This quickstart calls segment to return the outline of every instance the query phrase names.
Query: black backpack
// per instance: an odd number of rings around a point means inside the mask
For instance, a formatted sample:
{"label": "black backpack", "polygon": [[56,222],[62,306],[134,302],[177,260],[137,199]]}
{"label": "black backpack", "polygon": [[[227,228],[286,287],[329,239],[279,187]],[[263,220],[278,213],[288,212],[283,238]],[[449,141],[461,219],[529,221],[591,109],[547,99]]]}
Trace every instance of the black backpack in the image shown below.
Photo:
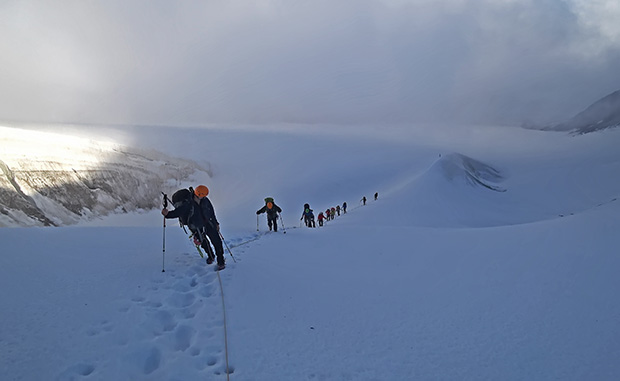
{"label": "black backpack", "polygon": [[175,192],[172,196],[171,200],[175,209],[179,208],[186,204],[190,206],[185,214],[179,216],[179,220],[182,226],[188,225],[189,220],[192,215],[194,211],[193,204],[193,192],[190,187],[190,189],[182,189]]}

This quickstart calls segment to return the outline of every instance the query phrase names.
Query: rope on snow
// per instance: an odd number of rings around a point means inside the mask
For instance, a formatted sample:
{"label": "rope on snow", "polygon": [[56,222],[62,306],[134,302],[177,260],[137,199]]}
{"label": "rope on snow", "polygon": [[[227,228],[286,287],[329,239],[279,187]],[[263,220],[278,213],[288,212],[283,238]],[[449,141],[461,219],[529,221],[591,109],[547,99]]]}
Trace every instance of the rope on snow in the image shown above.
{"label": "rope on snow", "polygon": [[228,347],[227,331],[226,314],[225,301],[224,296],[223,287],[219,271],[218,270],[217,275],[220,286],[222,304],[223,312],[223,320],[224,334],[225,354],[225,358],[226,370],[227,380],[229,380],[230,371],[229,370]]}

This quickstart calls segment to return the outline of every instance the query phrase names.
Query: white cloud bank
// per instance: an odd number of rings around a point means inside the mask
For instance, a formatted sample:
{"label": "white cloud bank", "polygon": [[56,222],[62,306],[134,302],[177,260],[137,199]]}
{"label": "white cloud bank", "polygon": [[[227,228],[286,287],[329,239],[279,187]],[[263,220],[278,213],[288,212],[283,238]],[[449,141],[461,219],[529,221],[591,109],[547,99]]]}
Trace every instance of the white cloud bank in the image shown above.
{"label": "white cloud bank", "polygon": [[334,123],[450,121],[516,123],[526,120],[555,121],[568,118],[597,99],[620,88],[620,49],[618,19],[620,5],[612,1],[559,1],[555,0],[499,1],[449,0],[433,1],[319,1],[305,2],[261,1],[249,2],[236,0],[174,3],[132,2],[71,2],[58,3],[9,1],[0,5],[0,49],[4,52],[0,67],[0,119],[106,123],[201,124],[212,122],[330,122]]}

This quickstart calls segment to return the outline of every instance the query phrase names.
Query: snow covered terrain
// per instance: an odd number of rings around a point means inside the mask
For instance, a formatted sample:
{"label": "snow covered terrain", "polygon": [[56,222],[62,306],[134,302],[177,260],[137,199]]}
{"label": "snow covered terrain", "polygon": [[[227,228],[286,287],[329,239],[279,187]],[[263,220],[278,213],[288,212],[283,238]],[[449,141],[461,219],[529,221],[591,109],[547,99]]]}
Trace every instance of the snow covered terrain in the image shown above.
{"label": "snow covered terrain", "polygon": [[[74,126],[99,145],[116,137],[124,146],[191,163],[209,163],[208,171],[160,185],[168,195],[181,186],[206,184],[233,258],[226,252],[227,268],[218,273],[205,264],[178,225],[169,219],[165,230],[159,209],[95,217],[67,227],[0,228],[0,303],[0,380],[471,380],[615,380],[620,378],[620,304],[616,295],[620,285],[620,199],[620,133],[617,129],[577,136],[554,132],[502,127],[450,126],[282,126],[213,126],[208,128],[130,127],[117,130]],[[349,211],[313,230],[300,225],[302,207],[307,201],[317,213],[347,201]],[[265,217],[254,215],[268,195],[281,207],[285,230],[267,234]],[[164,180],[186,167],[166,172],[132,172],[141,185],[155,173]]]}

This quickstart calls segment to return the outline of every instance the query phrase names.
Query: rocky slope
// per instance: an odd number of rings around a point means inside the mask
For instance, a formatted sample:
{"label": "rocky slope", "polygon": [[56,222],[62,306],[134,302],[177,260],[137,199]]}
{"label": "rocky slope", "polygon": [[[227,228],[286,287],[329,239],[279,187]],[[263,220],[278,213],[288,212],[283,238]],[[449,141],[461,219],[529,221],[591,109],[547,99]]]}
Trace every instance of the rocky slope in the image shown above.
{"label": "rocky slope", "polygon": [[111,213],[153,208],[160,205],[162,189],[190,180],[193,176],[210,177],[210,169],[195,162],[171,157],[155,151],[146,151],[114,143],[103,142],[72,136],[14,128],[0,127],[0,226],[57,226],[74,224],[80,221]]}
{"label": "rocky slope", "polygon": [[577,134],[582,134],[620,126],[620,89],[602,98],[594,103],[584,110],[565,122],[555,125],[550,129],[561,131],[571,131]]}

